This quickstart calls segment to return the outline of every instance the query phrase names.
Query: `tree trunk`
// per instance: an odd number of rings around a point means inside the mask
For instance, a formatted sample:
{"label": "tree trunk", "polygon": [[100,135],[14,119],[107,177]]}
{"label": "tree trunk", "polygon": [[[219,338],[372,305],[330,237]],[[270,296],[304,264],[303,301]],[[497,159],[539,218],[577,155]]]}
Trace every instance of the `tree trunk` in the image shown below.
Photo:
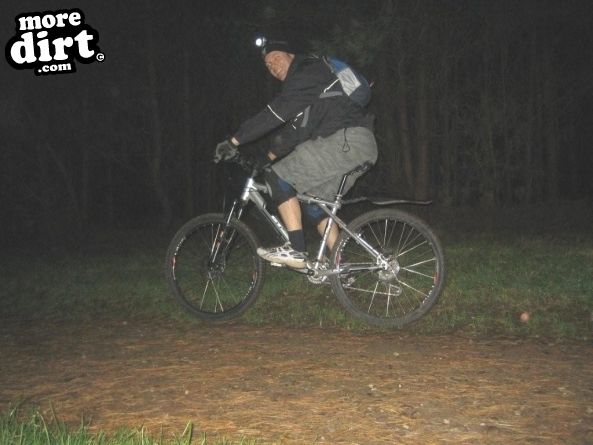
{"label": "tree trunk", "polygon": [[400,82],[397,93],[396,92],[397,98],[396,100],[399,124],[400,142],[403,161],[403,167],[406,186],[409,193],[414,193],[414,172],[412,152],[410,137],[410,130],[408,114],[407,96],[405,80],[400,68]]}
{"label": "tree trunk", "polygon": [[74,173],[67,166],[62,156],[59,155],[50,142],[46,142],[45,147],[50,154],[57,167],[59,172],[63,179],[69,201],[68,207],[70,212],[69,216],[70,216],[74,219],[75,227],[75,233],[80,236],[83,224],[82,222],[79,199],[76,191],[75,182],[73,175]]}
{"label": "tree trunk", "polygon": [[503,197],[510,201],[513,194],[513,178],[515,169],[513,163],[513,155],[515,148],[509,133],[509,120],[511,119],[509,115],[510,110],[507,103],[508,99],[507,82],[508,52],[508,47],[506,42],[501,42],[499,66],[500,72],[501,89],[502,111],[502,125],[503,157],[503,166],[502,170],[504,185]]}
{"label": "tree trunk", "polygon": [[89,217],[90,197],[90,174],[91,170],[90,155],[90,149],[89,145],[93,138],[88,136],[91,128],[89,114],[89,106],[88,93],[86,93],[82,101],[82,113],[83,127],[82,132],[86,137],[81,146],[82,155],[81,166],[81,189],[80,193],[81,211],[81,218],[84,225],[87,222]]}
{"label": "tree trunk", "polygon": [[418,84],[417,107],[417,131],[418,151],[416,177],[415,198],[423,200],[428,199],[430,195],[430,156],[429,152],[430,146],[430,141],[428,123],[428,104],[425,60],[422,58],[418,66]]}
{"label": "tree trunk", "polygon": [[533,145],[535,142],[535,115],[536,111],[535,92],[535,74],[536,52],[535,48],[536,44],[536,40],[535,31],[531,31],[529,53],[530,69],[529,84],[530,84],[527,110],[528,114],[528,127],[526,133],[526,137],[524,141],[525,147],[524,166],[524,180],[525,186],[524,203],[530,202],[532,198],[533,192]]}
{"label": "tree trunk", "polygon": [[546,72],[544,77],[545,81],[543,86],[544,90],[543,92],[545,111],[545,116],[544,123],[545,127],[546,171],[545,177],[547,194],[547,199],[555,202],[558,198],[559,183],[558,162],[558,157],[557,152],[559,141],[559,132],[558,113],[556,104],[555,75],[552,58],[548,46],[544,45],[543,50],[543,65]]}
{"label": "tree trunk", "polygon": [[156,70],[154,62],[154,47],[152,40],[148,46],[148,65],[149,87],[149,93],[152,127],[152,157],[150,161],[150,169],[153,188],[158,202],[161,209],[161,223],[164,227],[170,224],[172,217],[172,212],[171,203],[164,185],[162,176],[163,146],[163,137],[162,122],[158,98],[158,86]]}
{"label": "tree trunk", "polygon": [[191,112],[191,91],[190,58],[189,49],[185,47],[184,52],[183,91],[183,111],[184,143],[185,159],[184,171],[185,193],[185,212],[187,219],[195,214],[194,186],[194,146],[192,138],[192,132],[193,124]]}

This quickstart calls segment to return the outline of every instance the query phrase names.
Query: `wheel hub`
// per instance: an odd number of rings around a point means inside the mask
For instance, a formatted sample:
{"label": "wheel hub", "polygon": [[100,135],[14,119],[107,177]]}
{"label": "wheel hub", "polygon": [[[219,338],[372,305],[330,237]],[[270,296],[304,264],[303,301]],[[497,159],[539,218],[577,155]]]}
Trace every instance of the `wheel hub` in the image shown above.
{"label": "wheel hub", "polygon": [[226,266],[226,262],[222,259],[218,259],[214,262],[210,262],[209,258],[206,258],[207,268],[208,274],[210,278],[213,278],[221,276],[224,272]]}
{"label": "wheel hub", "polygon": [[382,281],[386,282],[390,282],[397,279],[397,277],[401,268],[397,259],[393,257],[388,259],[387,268],[383,270],[377,271],[378,278]]}

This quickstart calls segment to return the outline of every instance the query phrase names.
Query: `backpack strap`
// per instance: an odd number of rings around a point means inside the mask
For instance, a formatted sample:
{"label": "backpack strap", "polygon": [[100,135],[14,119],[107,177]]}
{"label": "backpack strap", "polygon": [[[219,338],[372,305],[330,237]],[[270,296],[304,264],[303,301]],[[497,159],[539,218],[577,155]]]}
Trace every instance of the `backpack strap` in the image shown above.
{"label": "backpack strap", "polygon": [[328,92],[335,84],[339,82],[339,79],[336,74],[334,70],[328,60],[326,56],[321,57],[321,58],[331,73],[335,76],[335,80],[326,87],[320,95],[319,98],[325,98],[343,95],[343,91],[336,91]]}
{"label": "backpack strap", "polygon": [[336,76],[336,78],[332,83],[327,86],[319,96],[319,98],[325,98],[343,95],[344,94],[342,90],[338,91],[329,91],[335,84],[339,82],[339,80]]}

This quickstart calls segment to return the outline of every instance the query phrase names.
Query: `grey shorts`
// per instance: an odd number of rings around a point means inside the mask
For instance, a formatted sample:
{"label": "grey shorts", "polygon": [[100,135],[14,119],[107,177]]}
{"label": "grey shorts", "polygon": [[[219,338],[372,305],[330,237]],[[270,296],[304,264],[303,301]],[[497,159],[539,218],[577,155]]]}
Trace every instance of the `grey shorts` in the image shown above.
{"label": "grey shorts", "polygon": [[[272,168],[280,178],[292,185],[300,193],[307,193],[326,200],[333,200],[338,190],[343,175],[366,162],[375,163],[377,158],[377,145],[373,134],[369,129],[362,127],[354,127],[340,130],[325,138],[318,138],[301,143],[287,156],[274,164]],[[345,192],[352,187],[359,174],[349,176]]]}

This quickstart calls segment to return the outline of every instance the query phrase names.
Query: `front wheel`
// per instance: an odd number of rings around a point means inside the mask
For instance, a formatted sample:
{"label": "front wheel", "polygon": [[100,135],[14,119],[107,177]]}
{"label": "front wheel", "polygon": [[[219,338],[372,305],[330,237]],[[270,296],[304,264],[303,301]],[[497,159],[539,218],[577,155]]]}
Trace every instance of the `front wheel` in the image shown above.
{"label": "front wheel", "polygon": [[348,226],[351,231],[381,254],[387,263],[380,267],[375,257],[349,234],[343,231],[332,254],[333,267],[342,270],[340,274],[330,276],[333,292],[348,312],[357,318],[374,325],[389,327],[400,327],[419,319],[431,309],[441,294],[444,284],[445,272],[443,252],[439,240],[429,227],[420,219],[400,210],[392,209],[382,209],[366,213],[353,220]]}
{"label": "front wheel", "polygon": [[179,304],[190,314],[207,321],[222,321],[237,317],[253,304],[259,295],[264,281],[264,261],[255,253],[259,243],[251,228],[233,218],[228,225],[223,214],[206,214],[190,220],[176,234],[168,247],[165,265],[165,272],[170,291]]}

